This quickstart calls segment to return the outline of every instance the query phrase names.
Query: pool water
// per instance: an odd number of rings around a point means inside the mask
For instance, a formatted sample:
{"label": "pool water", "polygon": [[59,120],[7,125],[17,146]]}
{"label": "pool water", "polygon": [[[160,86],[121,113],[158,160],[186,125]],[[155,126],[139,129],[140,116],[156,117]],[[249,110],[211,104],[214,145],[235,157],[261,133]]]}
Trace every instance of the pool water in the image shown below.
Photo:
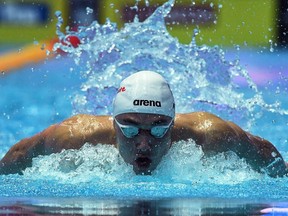
{"label": "pool water", "polygon": [[[30,215],[28,214],[71,215],[286,215],[285,209],[286,203],[279,203],[257,202],[249,200],[217,199],[210,198],[180,199],[163,199],[159,200],[149,199],[145,200],[129,199],[97,199],[94,197],[87,197],[83,198],[25,198],[19,199],[17,204],[14,199],[7,198],[1,201],[2,207],[0,210],[0,214],[11,214],[15,215],[20,214]],[[10,204],[14,202],[14,206]]]}
{"label": "pool water", "polygon": [[[152,15],[145,23],[135,21],[118,31],[112,22],[101,25],[95,23],[88,27],[82,28],[77,34],[82,40],[83,44],[76,49],[60,47],[67,50],[68,55],[43,62],[2,76],[0,80],[1,95],[0,106],[0,157],[4,155],[13,144],[26,137],[34,135],[49,126],[77,113],[102,114],[111,114],[111,101],[121,80],[135,71],[145,69],[156,70],[168,80],[175,95],[177,112],[187,112],[199,110],[211,111],[225,119],[234,121],[245,129],[270,141],[279,149],[286,161],[288,161],[287,133],[288,119],[288,80],[288,52],[265,49],[237,49],[223,50],[217,47],[197,46],[196,44],[182,45],[166,31],[163,18],[169,9],[168,3]],[[288,214],[287,208],[288,178],[272,178],[255,172],[241,159],[231,152],[220,154],[204,161],[200,159],[203,153],[192,140],[176,143],[151,176],[136,176],[131,167],[123,162],[116,149],[111,146],[103,145],[92,146],[88,143],[79,150],[69,150],[47,156],[40,156],[34,159],[32,168],[27,168],[22,176],[18,175],[0,176],[0,214],[41,214],[45,214],[125,215],[130,212],[140,215],[215,215],[219,214],[258,215]]]}

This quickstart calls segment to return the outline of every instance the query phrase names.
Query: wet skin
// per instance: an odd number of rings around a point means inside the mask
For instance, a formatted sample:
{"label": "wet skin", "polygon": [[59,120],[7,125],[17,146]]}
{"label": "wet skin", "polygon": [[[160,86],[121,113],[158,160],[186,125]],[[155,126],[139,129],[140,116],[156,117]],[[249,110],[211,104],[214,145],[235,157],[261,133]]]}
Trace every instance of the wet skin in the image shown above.
{"label": "wet skin", "polygon": [[136,136],[131,138],[127,138],[122,132],[119,127],[114,120],[114,125],[119,152],[125,162],[131,164],[135,173],[140,174],[146,175],[151,173],[158,165],[163,157],[168,151],[171,145],[171,133],[173,125],[170,127],[163,137],[157,138],[150,134],[151,127],[161,125],[167,125],[171,122],[172,118],[167,116],[162,115],[148,114],[140,114],[130,113],[128,114],[123,114],[116,116],[117,121],[122,124],[127,125],[131,125],[135,126],[139,128],[139,132]]}

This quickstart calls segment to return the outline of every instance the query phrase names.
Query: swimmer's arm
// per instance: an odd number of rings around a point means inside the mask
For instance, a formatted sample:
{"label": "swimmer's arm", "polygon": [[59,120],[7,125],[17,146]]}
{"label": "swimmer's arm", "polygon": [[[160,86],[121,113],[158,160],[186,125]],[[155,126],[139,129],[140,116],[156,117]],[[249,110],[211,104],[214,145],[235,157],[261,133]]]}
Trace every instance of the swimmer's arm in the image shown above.
{"label": "swimmer's arm", "polygon": [[0,174],[17,174],[15,173],[21,174],[24,169],[32,165],[32,158],[37,156],[43,154],[44,150],[43,139],[44,141],[44,139],[41,132],[32,137],[24,139],[17,143],[13,146],[10,149],[2,159],[0,162]]}
{"label": "swimmer's arm", "polygon": [[279,152],[272,143],[262,138],[253,135],[243,130],[235,124],[231,122],[227,122],[232,129],[235,134],[236,140],[238,139],[240,143],[234,143],[234,151],[241,157],[245,158],[248,163],[256,170],[262,172],[262,171],[266,172],[269,176],[274,177],[281,177],[287,175],[288,171],[287,164]]}
{"label": "swimmer's arm", "polygon": [[115,135],[111,121],[108,116],[104,116],[76,115],[58,124],[52,125],[40,133],[30,138],[24,139],[13,146],[10,149],[0,162],[0,174],[12,174],[17,173],[22,174],[22,171],[26,168],[32,166],[32,159],[40,155],[48,155],[54,153],[60,152],[64,149],[79,149],[87,142],[94,144],[102,143],[105,144],[115,144]]}
{"label": "swimmer's arm", "polygon": [[59,152],[63,149],[76,148],[74,144],[75,140],[79,146],[80,140],[76,135],[69,141],[67,137],[68,132],[70,128],[61,126],[63,122],[59,124],[52,125],[43,131],[29,138],[26,138],[13,145],[0,162],[0,174],[23,174],[23,172],[27,167],[31,167],[33,158],[42,155],[50,155],[48,154]]}
{"label": "swimmer's arm", "polygon": [[0,160],[0,175],[5,174],[23,174],[23,172],[27,167],[31,167],[33,158],[42,155],[47,155],[60,150],[54,147],[49,149],[48,147],[54,145],[52,144],[57,144],[57,140],[60,141],[59,137],[55,137],[55,132],[60,131],[56,128],[60,128],[58,124],[54,124],[56,125],[52,125],[43,131],[29,138],[23,139],[11,147],[4,157]]}
{"label": "swimmer's arm", "polygon": [[226,121],[210,113],[202,112],[193,112],[195,113],[179,114],[177,113],[172,135],[172,141],[178,141],[182,139],[186,140],[190,138],[194,140],[196,144],[201,146],[204,153],[207,156],[222,152],[231,151],[235,152],[240,158],[244,158],[251,167],[255,170],[261,172],[262,170],[266,171],[269,175],[274,177],[287,175],[287,170],[286,165],[281,155],[275,147],[268,141],[252,135],[246,132],[234,123]]}
{"label": "swimmer's arm", "polygon": [[273,144],[266,140],[257,136],[251,135],[250,133],[246,132],[248,137],[254,145],[255,145],[262,160],[262,164],[261,164],[264,171],[265,172],[269,175],[273,177],[280,177],[287,176],[288,172],[288,168],[287,164],[280,153],[275,147]]}

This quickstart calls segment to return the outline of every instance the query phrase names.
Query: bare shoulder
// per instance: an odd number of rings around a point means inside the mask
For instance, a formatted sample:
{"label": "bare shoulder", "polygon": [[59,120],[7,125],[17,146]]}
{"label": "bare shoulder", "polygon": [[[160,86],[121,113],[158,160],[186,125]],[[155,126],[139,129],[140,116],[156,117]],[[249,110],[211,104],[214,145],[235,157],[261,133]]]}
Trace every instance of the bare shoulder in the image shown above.
{"label": "bare shoulder", "polygon": [[210,113],[206,112],[193,112],[189,113],[181,114],[176,114],[174,128],[178,133],[182,130],[186,130],[186,131],[202,133],[205,132],[215,126],[223,125],[227,125],[228,126],[227,122],[220,118]]}
{"label": "bare shoulder", "polygon": [[84,114],[79,114],[71,117],[65,120],[58,124],[59,127],[67,127],[72,130],[76,130],[82,133],[88,133],[92,130],[93,131],[106,128],[109,129],[113,126],[112,120],[111,116],[105,115],[107,116],[100,116]]}
{"label": "bare shoulder", "polygon": [[[178,140],[192,138],[199,145],[201,145],[204,151],[215,151],[219,152],[226,151],[230,148],[230,140],[237,141],[238,135],[234,128],[230,124],[229,122],[222,119],[211,113],[205,112],[191,112],[193,113],[177,114],[176,116],[174,130],[173,134],[176,142]],[[238,127],[239,131],[239,135],[242,130]]]}
{"label": "bare shoulder", "polygon": [[80,114],[71,117],[56,125],[52,128],[46,130],[42,132],[45,139],[45,148],[49,151],[54,152],[58,152],[63,149],[71,149],[69,148],[77,149],[81,148],[86,142],[93,144],[102,143],[111,144],[115,144],[115,135],[113,127],[112,118],[109,116],[97,116],[84,114]]}
{"label": "bare shoulder", "polygon": [[210,122],[217,123],[224,123],[226,122],[222,119],[211,113],[207,112],[189,112],[191,113],[177,114],[176,115],[176,119],[175,123],[180,124],[186,124],[188,123],[190,125],[195,125],[199,126],[200,123],[206,123]]}

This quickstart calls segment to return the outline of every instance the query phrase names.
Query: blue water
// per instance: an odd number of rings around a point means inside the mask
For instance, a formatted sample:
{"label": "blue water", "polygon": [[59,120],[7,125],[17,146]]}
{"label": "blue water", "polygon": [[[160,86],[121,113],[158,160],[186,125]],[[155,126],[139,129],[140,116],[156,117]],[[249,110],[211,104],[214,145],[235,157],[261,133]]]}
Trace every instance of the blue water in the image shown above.
{"label": "blue water", "polygon": [[[287,52],[265,49],[234,49],[224,50],[217,47],[199,46],[192,41],[189,45],[181,44],[166,31],[163,17],[168,13],[170,4],[167,4],[154,13],[146,22],[140,23],[136,20],[119,31],[113,23],[102,25],[95,23],[88,27],[83,27],[77,34],[84,42],[78,49],[66,48],[69,55],[50,60],[4,75],[0,79],[1,96],[0,105],[0,157],[4,155],[12,145],[21,139],[31,136],[49,126],[77,113],[103,114],[111,114],[111,101],[121,79],[138,70],[147,69],[159,71],[169,81],[176,98],[177,112],[188,112],[198,110],[210,111],[228,120],[232,120],[244,128],[271,141],[281,152],[288,162],[287,128],[288,124],[287,83],[288,69]],[[167,198],[241,200],[271,202],[287,201],[288,183],[287,177],[275,179],[255,172],[242,160],[232,153],[220,154],[205,161],[199,160],[204,152],[191,141],[176,143],[155,171],[152,176],[136,176],[131,167],[123,162],[115,148],[106,145],[90,146],[88,142],[81,150],[70,150],[47,156],[40,156],[34,159],[32,168],[26,169],[23,176],[16,175],[0,176],[0,197],[7,197],[51,197],[66,198],[87,197],[97,199],[169,199]]]}

